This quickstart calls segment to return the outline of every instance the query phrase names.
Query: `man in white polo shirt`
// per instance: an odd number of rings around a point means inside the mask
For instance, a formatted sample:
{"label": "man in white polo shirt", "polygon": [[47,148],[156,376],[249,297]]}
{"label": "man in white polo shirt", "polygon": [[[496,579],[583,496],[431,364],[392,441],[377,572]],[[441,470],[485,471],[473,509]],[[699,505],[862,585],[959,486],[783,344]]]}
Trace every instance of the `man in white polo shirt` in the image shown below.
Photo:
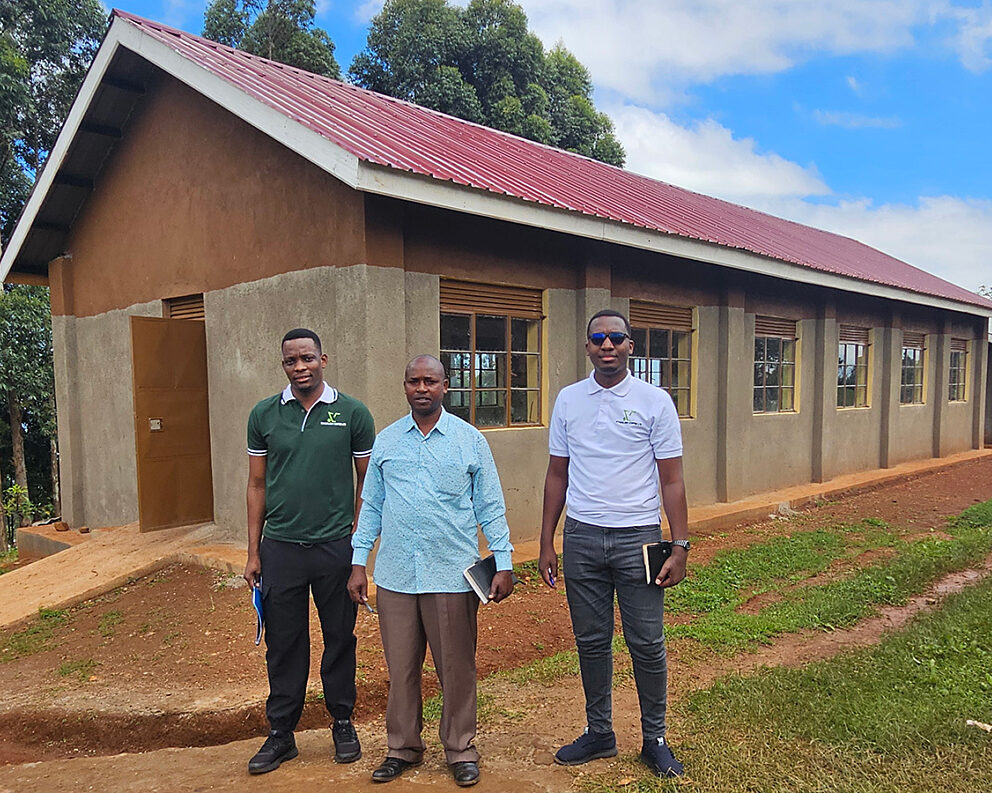
{"label": "man in white polo shirt", "polygon": [[[545,482],[540,559],[541,577],[553,588],[559,567],[552,538],[567,501],[563,546],[563,571],[585,695],[587,728],[579,738],[558,750],[555,761],[568,766],[618,754],[612,723],[614,593],[619,606],[625,639],[631,654],[640,707],[643,744],[640,759],[659,776],[682,776],[683,768],[666,743],[667,661],[663,629],[664,589],[683,581],[689,547],[680,424],[674,403],[666,391],[634,377],[626,368],[633,349],[630,324],[621,313],[606,309],[593,315],[587,327],[586,350],[594,369],[589,378],[562,389],[554,407],[549,436],[550,460]],[[654,583],[646,583],[641,546],[661,539],[660,510],[664,505],[675,546]]]}

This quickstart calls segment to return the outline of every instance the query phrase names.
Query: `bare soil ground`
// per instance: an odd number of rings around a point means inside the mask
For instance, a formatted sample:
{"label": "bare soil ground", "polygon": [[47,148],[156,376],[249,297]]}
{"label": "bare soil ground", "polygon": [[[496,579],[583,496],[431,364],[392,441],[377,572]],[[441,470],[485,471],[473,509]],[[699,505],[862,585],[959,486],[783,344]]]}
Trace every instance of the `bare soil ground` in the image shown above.
{"label": "bare soil ground", "polygon": [[[5,691],[0,708],[0,765],[184,746],[212,746],[264,734],[265,654],[253,645],[254,619],[246,590],[236,578],[177,564],[50,619],[50,635],[40,638],[40,650],[26,655],[10,648],[24,641],[24,624],[0,633],[0,670]],[[773,519],[716,532],[693,548],[692,563],[705,562],[721,549],[742,546],[786,533],[872,517],[882,519],[905,536],[928,536],[943,529],[945,518],[992,496],[992,458],[985,458],[813,507],[789,520]],[[548,590],[536,580],[524,580],[509,601],[481,609],[478,663],[481,678],[574,647],[563,590]],[[543,766],[552,761],[547,746],[573,737],[581,722],[581,692],[576,681],[550,689],[538,684],[523,691],[501,678],[490,678],[482,687],[494,703],[513,702],[511,710],[500,704],[489,718],[504,725],[498,732],[480,731],[480,745],[487,757],[496,753],[510,767],[526,758]],[[944,593],[936,589],[897,609],[889,609],[849,631],[783,637],[770,648],[731,659],[674,651],[670,656],[672,695],[677,697],[730,671],[770,664],[801,664],[851,645],[871,642],[921,609],[932,607]],[[362,610],[358,618],[358,699],[356,722],[380,725],[388,684],[375,617]],[[305,710],[301,729],[326,726],[328,717],[316,695]],[[615,712],[636,714],[636,699],[631,685],[618,688]],[[821,574],[829,577],[878,560],[876,553],[864,553]],[[967,572],[945,586],[959,586],[988,570]],[[425,674],[425,695],[436,692],[436,677]],[[630,716],[618,730],[636,732],[636,717]],[[319,637],[313,649],[312,670],[319,665]],[[155,753],[166,764],[169,753]],[[320,636],[314,619],[313,636]]]}

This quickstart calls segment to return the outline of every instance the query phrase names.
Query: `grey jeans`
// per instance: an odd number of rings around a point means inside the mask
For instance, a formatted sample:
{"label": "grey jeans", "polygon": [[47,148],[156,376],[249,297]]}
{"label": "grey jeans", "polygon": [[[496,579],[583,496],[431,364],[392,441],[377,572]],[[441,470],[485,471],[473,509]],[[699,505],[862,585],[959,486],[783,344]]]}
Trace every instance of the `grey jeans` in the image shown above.
{"label": "grey jeans", "polygon": [[646,742],[664,736],[666,731],[667,681],[667,659],[663,627],[664,590],[652,583],[647,584],[643,563],[642,544],[661,540],[660,525],[619,528],[600,527],[565,518],[563,545],[563,569],[570,612],[579,657],[589,732],[602,734],[612,732],[612,702],[614,610],[614,593],[619,606],[624,636],[632,658],[641,714],[642,734]]}

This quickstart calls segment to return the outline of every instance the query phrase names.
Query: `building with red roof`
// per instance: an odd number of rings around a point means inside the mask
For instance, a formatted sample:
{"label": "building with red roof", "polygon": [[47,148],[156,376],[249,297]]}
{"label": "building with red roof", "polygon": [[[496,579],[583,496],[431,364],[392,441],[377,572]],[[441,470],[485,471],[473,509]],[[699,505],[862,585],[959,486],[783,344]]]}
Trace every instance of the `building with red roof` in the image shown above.
{"label": "building with red roof", "polygon": [[244,423],[252,404],[282,387],[277,341],[291,326],[313,327],[329,353],[328,382],[366,401],[381,428],[407,410],[400,384],[405,361],[421,351],[441,355],[451,374],[447,408],[485,430],[500,469],[516,540],[536,538],[547,449],[547,423],[557,391],[586,374],[585,320],[608,306],[631,316],[635,374],[669,390],[681,414],[690,502],[702,504],[983,446],[986,411],[990,301],[850,238],[797,224],[245,53],[115,10],[110,27],[0,262],[0,277],[51,286],[64,513],[69,523],[96,526],[140,521],[145,529],[211,520],[233,538],[244,524]]}

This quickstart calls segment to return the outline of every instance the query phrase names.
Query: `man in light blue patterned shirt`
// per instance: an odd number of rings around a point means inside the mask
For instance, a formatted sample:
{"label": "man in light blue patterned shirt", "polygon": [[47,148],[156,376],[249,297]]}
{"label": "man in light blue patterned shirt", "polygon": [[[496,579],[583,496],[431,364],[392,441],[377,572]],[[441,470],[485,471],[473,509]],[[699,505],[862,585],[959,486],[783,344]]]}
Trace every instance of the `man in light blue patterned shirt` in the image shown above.
{"label": "man in light blue patterned shirt", "polygon": [[353,554],[349,593],[356,602],[367,602],[366,560],[377,538],[381,541],[375,564],[380,629],[390,680],[386,718],[388,751],[385,760],[371,775],[374,782],[388,782],[423,760],[421,672],[429,644],[444,696],[439,735],[456,783],[464,787],[477,783],[479,754],[473,743],[476,732],[476,671],[477,611],[480,602],[462,573],[479,558],[477,530],[480,526],[495,557],[497,571],[488,598],[498,603],[512,592],[511,546],[501,486],[489,446],[480,431],[441,407],[449,383],[440,360],[426,354],[413,359],[405,370],[404,389],[412,412],[383,430],[375,440],[363,491],[363,508],[352,540]]}

